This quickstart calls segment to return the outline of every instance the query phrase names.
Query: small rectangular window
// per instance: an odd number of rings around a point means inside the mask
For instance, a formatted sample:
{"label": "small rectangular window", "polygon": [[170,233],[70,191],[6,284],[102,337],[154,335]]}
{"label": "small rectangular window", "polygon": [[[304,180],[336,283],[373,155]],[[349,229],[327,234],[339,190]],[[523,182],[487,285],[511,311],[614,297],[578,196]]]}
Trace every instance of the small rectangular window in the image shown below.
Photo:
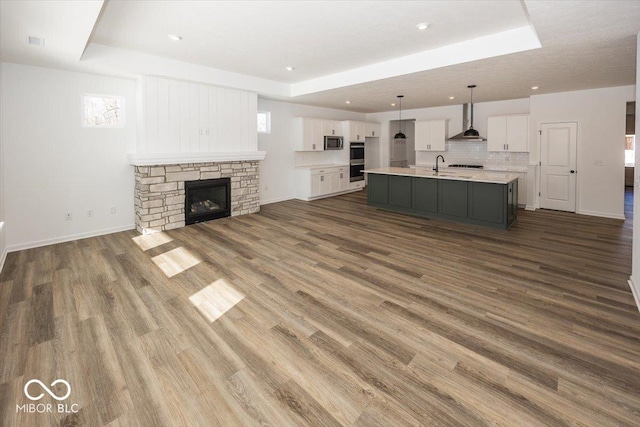
{"label": "small rectangular window", "polygon": [[271,131],[271,123],[270,112],[259,111],[257,114],[257,129],[258,133],[270,133]]}
{"label": "small rectangular window", "polygon": [[635,163],[635,135],[626,135],[625,146],[625,164],[628,166],[633,166]]}
{"label": "small rectangular window", "polygon": [[85,127],[108,128],[120,128],[124,126],[124,98],[119,96],[84,94],[82,101],[82,108],[83,112],[82,119],[82,125]]}

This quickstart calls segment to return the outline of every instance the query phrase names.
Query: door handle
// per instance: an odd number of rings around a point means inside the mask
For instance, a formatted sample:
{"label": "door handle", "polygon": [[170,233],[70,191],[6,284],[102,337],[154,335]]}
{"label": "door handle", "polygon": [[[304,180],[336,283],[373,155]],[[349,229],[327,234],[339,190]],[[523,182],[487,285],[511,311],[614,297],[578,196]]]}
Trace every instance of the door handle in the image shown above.
{"label": "door handle", "polygon": [[573,174],[577,172],[574,170],[570,170],[570,174],[571,173]]}

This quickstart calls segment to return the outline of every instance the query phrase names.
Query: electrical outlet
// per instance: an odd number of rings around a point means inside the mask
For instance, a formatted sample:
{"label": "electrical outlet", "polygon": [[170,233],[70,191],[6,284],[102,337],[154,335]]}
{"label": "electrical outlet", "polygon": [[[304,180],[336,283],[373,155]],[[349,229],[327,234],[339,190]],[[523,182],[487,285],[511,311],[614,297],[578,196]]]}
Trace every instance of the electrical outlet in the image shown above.
{"label": "electrical outlet", "polygon": [[67,221],[71,221],[72,219],[72,214],[71,212],[67,212],[65,215],[65,220]]}
{"label": "electrical outlet", "polygon": [[111,207],[110,212],[110,214],[114,215],[115,213],[116,215],[117,209],[114,205],[114,207]]}
{"label": "electrical outlet", "polygon": [[594,163],[595,166],[604,166],[604,164],[603,160],[595,160]]}
{"label": "electrical outlet", "polygon": [[88,210],[87,213],[87,217],[91,218],[92,216],[93,218],[93,210]]}

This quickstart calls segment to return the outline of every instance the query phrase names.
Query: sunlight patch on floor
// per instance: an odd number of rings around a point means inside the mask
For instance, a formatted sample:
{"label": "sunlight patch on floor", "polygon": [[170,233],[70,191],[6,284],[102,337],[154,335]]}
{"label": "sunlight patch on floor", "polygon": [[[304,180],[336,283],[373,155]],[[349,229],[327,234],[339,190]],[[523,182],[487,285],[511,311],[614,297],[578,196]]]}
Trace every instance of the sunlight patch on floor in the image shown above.
{"label": "sunlight patch on floor", "polygon": [[191,302],[210,323],[212,323],[238,303],[244,299],[245,295],[234,288],[223,279],[220,279],[190,296],[189,299]]}
{"label": "sunlight patch on floor", "polygon": [[142,251],[146,251],[161,245],[172,241],[174,239],[163,232],[158,232],[156,233],[140,235],[132,239],[139,246]]}
{"label": "sunlight patch on floor", "polygon": [[179,247],[157,256],[153,257],[152,260],[164,273],[169,278],[174,276],[202,262],[188,250],[182,247]]}

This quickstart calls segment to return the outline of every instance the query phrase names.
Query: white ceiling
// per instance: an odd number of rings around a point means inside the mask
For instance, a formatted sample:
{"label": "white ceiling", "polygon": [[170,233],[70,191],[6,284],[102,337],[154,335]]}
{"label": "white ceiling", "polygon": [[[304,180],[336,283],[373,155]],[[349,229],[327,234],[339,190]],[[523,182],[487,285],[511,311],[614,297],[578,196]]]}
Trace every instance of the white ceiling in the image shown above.
{"label": "white ceiling", "polygon": [[[103,5],[103,0],[71,1],[34,1],[0,0],[0,60],[5,61],[59,68],[69,68],[69,64],[79,63]],[[27,39],[31,36],[45,39],[45,47],[29,45]]]}
{"label": "white ceiling", "polygon": [[[187,62],[288,83],[299,82],[487,35],[528,25],[526,13],[520,1],[492,1],[292,1],[288,2],[264,1],[109,1],[91,40],[97,43],[176,59]],[[415,25],[421,22],[431,23],[431,29],[419,31]],[[170,41],[166,34],[175,34],[184,37],[180,42]],[[286,66],[296,67],[294,72],[285,71]]]}
{"label": "white ceiling", "polygon": [[[484,101],[529,97],[533,84],[541,87],[536,93],[544,93],[635,84],[636,35],[640,29],[640,1],[409,1],[324,1],[302,2],[252,1],[106,1],[0,1],[0,60],[120,75],[152,74],[196,80],[257,91],[262,96],[308,104],[364,112],[388,111],[397,94],[404,94],[403,107],[414,108],[463,103],[468,100],[467,84],[478,84],[473,100]],[[46,48],[31,47],[25,41],[29,34],[47,38]],[[415,29],[418,22],[428,22],[431,26],[426,32]],[[169,40],[167,34],[178,34],[184,38],[179,43]],[[81,61],[77,61],[92,31],[90,42]],[[295,66],[294,72],[285,71],[284,66]]]}

